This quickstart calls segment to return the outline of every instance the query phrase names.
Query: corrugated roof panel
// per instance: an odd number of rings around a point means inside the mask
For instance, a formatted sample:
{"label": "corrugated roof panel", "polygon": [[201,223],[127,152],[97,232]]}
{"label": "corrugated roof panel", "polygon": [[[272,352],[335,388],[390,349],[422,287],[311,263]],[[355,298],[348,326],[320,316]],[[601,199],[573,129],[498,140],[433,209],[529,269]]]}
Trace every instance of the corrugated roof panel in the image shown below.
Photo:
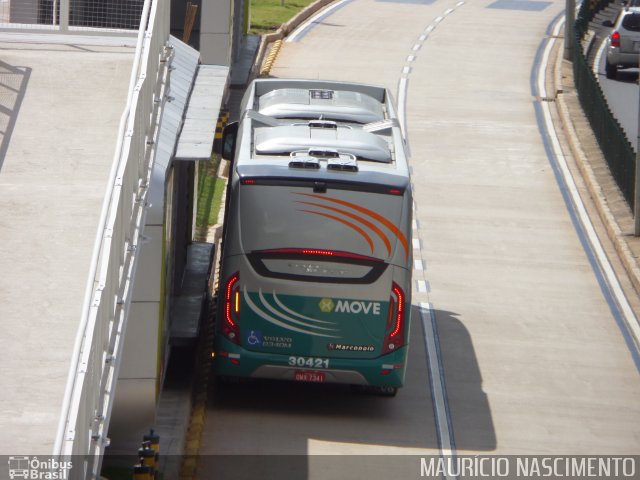
{"label": "corrugated roof panel", "polygon": [[216,126],[228,79],[229,67],[210,65],[200,65],[195,79],[195,83],[191,94],[183,128],[179,138],[175,159],[188,161],[207,160],[211,157]]}
{"label": "corrugated roof panel", "polygon": [[177,140],[183,117],[189,92],[191,88],[198,64],[199,58],[199,52],[172,36],[170,42],[174,48],[174,57],[172,61],[173,69],[170,74],[170,83],[169,94],[174,100],[165,103],[164,109],[162,113],[160,131],[158,136],[156,156],[152,172],[149,194],[149,201],[150,205],[147,211],[146,224],[162,224],[164,215],[164,193],[166,172],[175,149]]}

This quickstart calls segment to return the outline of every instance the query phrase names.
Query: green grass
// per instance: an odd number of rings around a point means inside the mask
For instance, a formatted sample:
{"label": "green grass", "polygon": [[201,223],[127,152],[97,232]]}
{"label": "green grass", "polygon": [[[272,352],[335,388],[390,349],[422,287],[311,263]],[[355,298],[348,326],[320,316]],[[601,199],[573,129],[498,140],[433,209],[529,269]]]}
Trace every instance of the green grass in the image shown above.
{"label": "green grass", "polygon": [[209,162],[200,162],[198,176],[198,188],[197,209],[196,224],[199,229],[206,229],[206,227],[217,223],[219,213],[225,188],[225,180],[217,177],[217,172],[219,164],[219,158],[215,154]]}
{"label": "green grass", "polygon": [[261,34],[274,32],[279,28],[281,24],[285,23],[307,6],[316,0],[251,0],[251,8],[250,17],[251,21],[249,33],[254,34]]}

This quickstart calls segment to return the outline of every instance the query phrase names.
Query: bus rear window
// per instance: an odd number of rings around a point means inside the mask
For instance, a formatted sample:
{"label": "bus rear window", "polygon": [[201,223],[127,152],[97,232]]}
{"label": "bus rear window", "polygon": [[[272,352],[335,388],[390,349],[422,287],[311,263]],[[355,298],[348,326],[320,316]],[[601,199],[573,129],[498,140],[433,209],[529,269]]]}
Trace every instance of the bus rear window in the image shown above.
{"label": "bus rear window", "polygon": [[[304,188],[293,185],[276,185],[249,184],[240,186],[239,202],[236,206],[240,225],[241,253],[262,252],[253,259],[260,258],[260,264],[263,272],[282,273],[286,260],[299,263],[310,256],[302,251],[321,251],[340,252],[334,257],[315,254],[314,261],[322,260],[325,270],[348,270],[340,274],[346,278],[368,278],[373,261],[390,261],[397,255],[402,256],[397,260],[404,263],[408,257],[408,240],[405,233],[409,230],[409,225],[400,225],[403,220],[404,195],[375,193],[369,191],[323,188],[310,184]],[[313,270],[317,267],[309,267],[309,275],[314,276]],[[276,257],[272,252],[280,252]]]}
{"label": "bus rear window", "polygon": [[272,250],[254,251],[248,254],[249,260],[256,272],[265,277],[279,278],[293,280],[326,283],[374,283],[384,271],[388,264],[378,259],[329,250],[284,248]]}

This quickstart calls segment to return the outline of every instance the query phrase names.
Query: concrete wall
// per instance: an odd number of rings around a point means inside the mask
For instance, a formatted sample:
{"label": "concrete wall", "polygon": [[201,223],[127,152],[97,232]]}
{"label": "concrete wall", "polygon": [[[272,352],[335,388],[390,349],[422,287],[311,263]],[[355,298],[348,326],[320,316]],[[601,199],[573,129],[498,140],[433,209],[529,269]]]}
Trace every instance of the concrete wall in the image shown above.
{"label": "concrete wall", "polygon": [[233,27],[234,15],[234,0],[202,0],[202,4],[200,20],[200,45],[201,63],[209,65],[219,65],[230,66],[232,58]]}
{"label": "concrete wall", "polygon": [[164,216],[148,215],[143,232],[145,239],[140,252],[140,257],[135,277],[132,303],[125,337],[123,357],[119,373],[109,434],[111,441],[110,454],[130,454],[138,449],[141,438],[154,425],[157,402],[169,356],[169,314],[174,302],[174,296],[180,291],[187,261],[187,247],[192,239],[193,192],[195,187],[193,174],[195,167],[194,162],[174,162],[166,172],[166,182],[155,181],[151,186],[152,190],[163,189],[165,195],[153,195],[157,199],[164,197],[163,205],[156,204],[153,208],[162,210]]}
{"label": "concrete wall", "polygon": [[141,250],[134,288],[133,297],[124,344],[124,351],[114,400],[113,413],[109,429],[109,436],[113,447],[109,453],[118,453],[131,454],[136,451],[143,434],[148,432],[150,426],[153,425],[160,378],[159,366],[163,365],[163,341],[158,335],[162,335],[161,299],[162,285],[163,225],[145,225],[144,234],[147,239]]}
{"label": "concrete wall", "polygon": [[[233,61],[238,59],[240,45],[245,31],[245,0],[191,0],[193,4],[198,5],[198,11],[188,44],[200,51],[202,64],[230,66]],[[173,35],[182,38],[185,20],[185,4],[183,0],[171,0],[171,31]]]}
{"label": "concrete wall", "polygon": [[10,23],[17,23],[32,24],[37,23],[39,10],[39,0],[22,0],[18,1],[12,1],[10,4]]}

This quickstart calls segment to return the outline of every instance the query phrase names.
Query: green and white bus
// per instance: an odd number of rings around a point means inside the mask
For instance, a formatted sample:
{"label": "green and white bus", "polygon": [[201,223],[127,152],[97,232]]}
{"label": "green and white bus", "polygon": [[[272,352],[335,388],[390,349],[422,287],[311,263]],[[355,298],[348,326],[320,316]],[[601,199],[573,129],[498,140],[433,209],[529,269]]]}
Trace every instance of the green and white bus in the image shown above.
{"label": "green and white bus", "polygon": [[305,382],[340,383],[365,386],[391,396],[403,385],[407,360],[411,300],[412,248],[411,242],[412,204],[411,186],[404,140],[390,93],[384,88],[353,83],[307,80],[257,79],[249,87],[243,99],[240,122],[229,124],[223,132],[223,157],[231,161],[222,247],[214,353],[215,372],[218,376],[264,378]]}

